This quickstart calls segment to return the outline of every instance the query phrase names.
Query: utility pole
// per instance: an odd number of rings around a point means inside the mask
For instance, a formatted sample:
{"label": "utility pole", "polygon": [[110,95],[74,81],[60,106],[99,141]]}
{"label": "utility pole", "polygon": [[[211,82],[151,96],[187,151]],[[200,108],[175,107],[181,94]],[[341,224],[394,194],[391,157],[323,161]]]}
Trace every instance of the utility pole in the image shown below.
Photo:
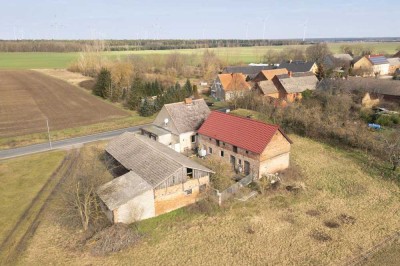
{"label": "utility pole", "polygon": [[50,134],[49,125],[48,118],[46,117],[47,130],[48,136],[49,141],[50,149],[52,149],[52,146]]}

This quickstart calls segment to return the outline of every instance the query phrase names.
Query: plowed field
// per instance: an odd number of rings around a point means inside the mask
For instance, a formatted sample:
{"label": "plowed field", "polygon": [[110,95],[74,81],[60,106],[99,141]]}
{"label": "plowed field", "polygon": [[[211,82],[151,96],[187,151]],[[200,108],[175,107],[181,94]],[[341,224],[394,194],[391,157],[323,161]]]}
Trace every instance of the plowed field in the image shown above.
{"label": "plowed field", "polygon": [[5,137],[22,135],[47,131],[46,120],[48,119],[50,130],[57,130],[92,124],[126,116],[128,113],[64,81],[30,70],[18,71],[5,70],[0,72],[0,137]]}

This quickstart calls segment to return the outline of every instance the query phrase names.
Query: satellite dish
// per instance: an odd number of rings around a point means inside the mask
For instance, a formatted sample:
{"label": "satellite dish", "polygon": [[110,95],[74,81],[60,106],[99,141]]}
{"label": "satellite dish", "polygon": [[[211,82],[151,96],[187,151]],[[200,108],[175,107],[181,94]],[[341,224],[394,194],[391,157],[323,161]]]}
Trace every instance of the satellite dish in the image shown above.
{"label": "satellite dish", "polygon": [[167,125],[169,121],[169,119],[167,118],[165,118],[164,121],[165,126],[167,126]]}

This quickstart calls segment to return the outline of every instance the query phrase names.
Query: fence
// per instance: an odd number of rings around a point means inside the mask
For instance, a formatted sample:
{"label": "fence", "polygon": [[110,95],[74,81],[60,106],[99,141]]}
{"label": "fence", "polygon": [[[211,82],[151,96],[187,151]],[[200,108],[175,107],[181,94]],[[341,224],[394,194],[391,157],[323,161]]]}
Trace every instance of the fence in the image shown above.
{"label": "fence", "polygon": [[253,176],[254,175],[250,174],[234,184],[228,188],[220,192],[219,190],[215,189],[212,190],[212,194],[211,194],[215,201],[220,205],[231,197],[237,193],[238,193],[241,188],[250,184],[253,180]]}

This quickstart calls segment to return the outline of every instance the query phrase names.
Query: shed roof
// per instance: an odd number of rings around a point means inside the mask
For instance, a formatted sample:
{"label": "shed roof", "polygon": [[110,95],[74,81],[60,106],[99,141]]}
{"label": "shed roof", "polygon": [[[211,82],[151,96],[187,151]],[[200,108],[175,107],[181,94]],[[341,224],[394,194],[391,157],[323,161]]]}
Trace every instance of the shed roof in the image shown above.
{"label": "shed roof", "polygon": [[197,99],[192,101],[189,105],[184,102],[170,103],[172,104],[165,104],[164,106],[169,114],[179,134],[187,132],[196,131],[207,117],[210,112],[210,110],[206,103],[203,99]]}
{"label": "shed roof", "polygon": [[150,125],[140,128],[145,131],[153,134],[157,136],[160,136],[167,135],[171,134],[171,132],[167,130],[162,128],[155,125]]}
{"label": "shed roof", "polygon": [[222,87],[225,91],[237,91],[248,90],[252,87],[250,85],[246,80],[246,79],[244,75],[240,73],[235,73],[231,74],[219,74],[218,76],[221,83]]}
{"label": "shed roof", "polygon": [[153,189],[151,185],[149,184],[142,177],[131,171],[107,183],[100,186],[97,190],[97,194],[110,210],[113,210],[126,203],[133,198],[140,195],[146,191]]}
{"label": "shed roof", "polygon": [[213,111],[198,131],[198,133],[230,144],[255,153],[258,154],[262,153],[276,132],[280,131],[287,139],[291,143],[290,139],[280,130],[278,125],[267,124],[262,122],[216,111]]}
{"label": "shed roof", "polygon": [[133,133],[126,132],[110,141],[105,150],[127,169],[134,172],[142,178],[154,188],[164,181],[180,169],[184,167],[196,169],[207,172],[212,172],[211,170],[191,160],[185,156],[158,142],[150,139],[144,136]]}
{"label": "shed roof", "polygon": [[302,92],[306,90],[315,90],[318,82],[318,80],[314,74],[313,73],[309,73],[295,74],[295,72],[292,76],[286,75],[281,75],[275,76],[284,88],[287,93],[297,93]]}
{"label": "shed roof", "polygon": [[316,62],[302,61],[293,61],[289,62],[285,61],[280,64],[280,68],[285,68],[289,71],[294,72],[307,72],[311,71],[313,66],[315,63]]}
{"label": "shed roof", "polygon": [[288,74],[288,70],[285,68],[277,68],[279,69],[263,70],[261,72],[267,80],[272,80],[272,79],[275,75]]}
{"label": "shed roof", "polygon": [[274,83],[270,80],[265,80],[258,83],[258,86],[264,95],[267,95],[277,93],[279,92],[276,87]]}
{"label": "shed roof", "polygon": [[384,95],[393,96],[400,96],[400,81],[396,80],[386,79],[364,78],[358,77],[348,77],[348,79],[343,81],[343,87],[351,91],[352,90],[360,89],[365,91]]}

